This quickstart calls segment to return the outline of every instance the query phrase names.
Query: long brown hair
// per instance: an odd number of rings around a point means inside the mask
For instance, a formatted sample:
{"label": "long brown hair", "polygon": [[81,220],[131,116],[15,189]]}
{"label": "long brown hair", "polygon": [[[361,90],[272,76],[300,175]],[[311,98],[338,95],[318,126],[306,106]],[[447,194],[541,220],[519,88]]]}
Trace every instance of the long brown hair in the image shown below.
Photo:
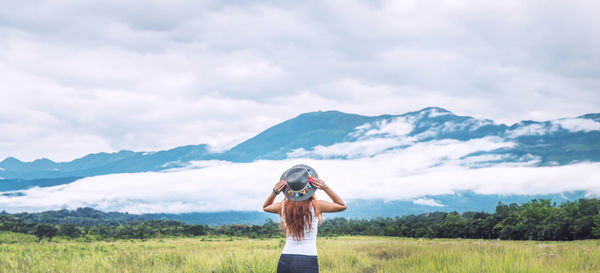
{"label": "long brown hair", "polygon": [[313,231],[312,224],[314,214],[310,212],[314,209],[316,200],[314,195],[307,199],[302,201],[292,201],[286,198],[284,201],[282,211],[280,215],[284,220],[282,224],[286,232],[287,236],[291,236],[295,240],[299,241],[303,239],[305,230],[306,229]]}

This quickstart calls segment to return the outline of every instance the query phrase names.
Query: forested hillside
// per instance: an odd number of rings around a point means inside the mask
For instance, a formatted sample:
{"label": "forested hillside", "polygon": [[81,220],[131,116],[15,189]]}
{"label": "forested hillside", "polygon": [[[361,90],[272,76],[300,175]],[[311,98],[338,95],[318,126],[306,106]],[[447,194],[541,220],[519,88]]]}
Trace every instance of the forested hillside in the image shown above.
{"label": "forested hillside", "polygon": [[[356,235],[369,235],[436,238],[465,238],[527,240],[570,240],[600,238],[600,199],[580,199],[576,201],[557,204],[547,199],[534,200],[521,204],[498,204],[494,213],[476,212],[467,212],[460,214],[453,212],[438,212],[392,218],[380,218],[364,220],[337,218],[324,220],[319,227],[319,236]],[[103,213],[87,208],[74,211],[51,211],[38,214],[34,217],[26,217],[28,214],[10,214],[3,212],[0,216],[0,230],[30,234],[34,234],[40,239],[60,236],[82,240],[142,239],[165,236],[188,236],[211,235],[243,236],[252,238],[284,236],[277,223],[269,219],[262,225],[244,225],[240,224],[213,226],[203,225],[192,225],[173,220],[146,220],[142,217],[119,213]],[[50,221],[53,217],[64,216],[62,221]],[[69,219],[70,223],[65,223],[64,219]],[[46,223],[35,222],[42,220]]]}

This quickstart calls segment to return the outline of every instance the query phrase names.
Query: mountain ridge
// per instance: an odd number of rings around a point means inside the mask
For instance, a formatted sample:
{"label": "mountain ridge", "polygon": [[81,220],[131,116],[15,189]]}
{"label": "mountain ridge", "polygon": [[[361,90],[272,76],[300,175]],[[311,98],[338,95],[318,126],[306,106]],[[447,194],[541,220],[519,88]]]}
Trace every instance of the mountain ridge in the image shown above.
{"label": "mountain ridge", "polygon": [[[24,162],[10,156],[0,162],[0,197],[9,205],[13,200],[35,197],[33,193],[46,190],[34,189],[68,184],[85,177],[109,174],[144,172],[175,172],[229,162],[242,163],[255,161],[307,159],[342,160],[364,159],[375,162],[382,159],[408,163],[408,170],[417,171],[459,168],[463,170],[498,166],[535,167],[565,165],[588,161],[600,163],[600,114],[592,113],[574,117],[545,121],[524,120],[509,126],[492,120],[458,115],[439,107],[429,107],[398,115],[363,116],[333,110],[304,113],[273,126],[223,152],[217,153],[211,152],[206,144],[188,145],[157,151],[139,151],[123,150],[111,153],[93,153],[67,162],[57,162],[44,158]],[[347,200],[352,209],[340,215],[351,218],[362,218],[371,214],[375,216],[391,216],[437,210],[441,211],[491,209],[498,200],[511,202],[540,197],[562,200],[563,196],[569,198],[585,198],[589,192],[543,194],[506,196],[469,193],[463,193],[456,195],[420,195],[414,199],[388,201],[381,199]],[[213,213],[192,212],[179,214],[155,213],[152,217],[177,219],[188,222],[224,224],[231,219],[240,222],[264,221],[266,216],[258,212],[217,212]],[[356,166],[352,161],[348,166]],[[361,164],[369,162],[355,161]],[[212,162],[197,162],[205,160]]]}
{"label": "mountain ridge", "polygon": [[[427,107],[420,110],[397,115],[366,116],[346,113],[334,110],[304,113],[273,126],[221,153],[211,153],[206,144],[187,145],[165,150],[146,152],[139,152],[124,150],[112,153],[93,153],[67,162],[55,162],[46,158],[37,159],[31,162],[24,162],[14,157],[8,157],[0,162],[0,177],[5,179],[16,179],[29,180],[68,177],[83,177],[114,173],[156,171],[184,167],[191,161],[202,160],[221,160],[235,162],[249,162],[260,159],[277,160],[288,158],[295,153],[310,156],[316,147],[328,147],[342,143],[355,143],[367,139],[407,139],[412,138],[419,142],[446,139],[462,141],[486,137],[498,137],[518,143],[516,147],[501,149],[478,154],[493,154],[514,160],[527,155],[539,158],[540,165],[560,165],[584,161],[600,161],[600,144],[595,144],[600,137],[600,130],[579,130],[591,124],[593,128],[599,128],[600,113],[591,113],[572,118],[565,118],[549,121],[535,121],[525,120],[511,125],[497,124],[492,120],[457,115],[441,107]],[[400,135],[397,130],[407,130]],[[313,157],[322,158],[313,153]]]}
{"label": "mountain ridge", "polygon": [[[189,144],[191,145],[178,146],[174,148],[154,151],[141,151],[137,152],[130,150],[120,150],[112,153],[106,152],[91,153],[79,158],[68,161],[62,161],[58,162],[44,157],[30,161],[22,161],[13,156],[8,156],[0,162],[0,167],[4,167],[8,164],[40,164],[40,162],[50,162],[55,164],[66,163],[83,160],[89,157],[105,155],[109,156],[124,153],[152,153],[165,152],[189,146],[209,146],[206,144]],[[420,110],[408,112],[403,114],[388,114],[373,116],[365,116],[357,114],[341,112],[337,110],[319,111],[303,113],[293,118],[268,128],[257,135],[236,145],[232,148],[219,154],[225,153],[246,142],[253,139],[268,130],[279,125],[295,119],[301,117],[313,114],[326,113],[330,113],[330,112],[348,115],[352,115],[369,118],[377,118],[381,117],[390,118],[421,113],[427,111],[436,110],[454,115],[454,113],[441,107],[429,106],[431,107],[426,107]],[[553,121],[551,120],[543,121],[523,120],[522,121],[514,123],[510,126],[503,123],[497,124],[501,126],[503,125],[509,128],[514,128],[522,123],[530,124]],[[589,113],[574,117],[577,118],[588,119],[598,121],[600,121],[600,113]],[[455,115],[456,117],[467,118],[474,118],[470,116],[461,116]],[[494,122],[493,120],[485,119],[485,120]]]}

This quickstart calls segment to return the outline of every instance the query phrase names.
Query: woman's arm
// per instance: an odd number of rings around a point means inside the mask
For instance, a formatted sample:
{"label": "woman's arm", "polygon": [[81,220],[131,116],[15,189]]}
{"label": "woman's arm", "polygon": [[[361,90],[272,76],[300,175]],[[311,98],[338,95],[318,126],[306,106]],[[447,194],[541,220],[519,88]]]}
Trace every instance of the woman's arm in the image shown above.
{"label": "woman's arm", "polygon": [[[281,202],[273,203],[278,193],[279,193],[285,188],[286,184],[286,183],[282,181],[278,181],[275,185],[272,192],[270,194],[266,200],[263,205],[263,210],[267,212],[279,214],[281,210]],[[274,193],[276,192],[277,194]]]}
{"label": "woman's arm", "polygon": [[320,212],[337,212],[344,211],[347,207],[343,200],[325,184],[323,180],[314,177],[313,181],[313,185],[318,189],[324,190],[333,202],[322,200],[317,200],[317,204],[319,208]]}

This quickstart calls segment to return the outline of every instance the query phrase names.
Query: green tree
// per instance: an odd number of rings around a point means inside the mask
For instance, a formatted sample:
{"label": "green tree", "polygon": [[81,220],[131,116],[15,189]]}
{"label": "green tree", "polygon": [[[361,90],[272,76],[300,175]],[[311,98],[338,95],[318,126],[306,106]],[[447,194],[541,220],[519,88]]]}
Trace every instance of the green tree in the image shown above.
{"label": "green tree", "polygon": [[600,214],[599,214],[594,217],[593,216],[594,223],[594,227],[592,229],[592,233],[595,238],[600,238]]}
{"label": "green tree", "polygon": [[42,240],[44,236],[45,237],[49,238],[49,241],[51,241],[53,237],[57,234],[58,229],[55,225],[47,224],[37,224],[32,234],[38,237],[38,242]]}
{"label": "green tree", "polygon": [[76,225],[72,224],[63,224],[65,225],[61,225],[58,230],[58,234],[61,235],[67,236],[72,238],[76,238],[80,237],[82,233],[80,229]]}

